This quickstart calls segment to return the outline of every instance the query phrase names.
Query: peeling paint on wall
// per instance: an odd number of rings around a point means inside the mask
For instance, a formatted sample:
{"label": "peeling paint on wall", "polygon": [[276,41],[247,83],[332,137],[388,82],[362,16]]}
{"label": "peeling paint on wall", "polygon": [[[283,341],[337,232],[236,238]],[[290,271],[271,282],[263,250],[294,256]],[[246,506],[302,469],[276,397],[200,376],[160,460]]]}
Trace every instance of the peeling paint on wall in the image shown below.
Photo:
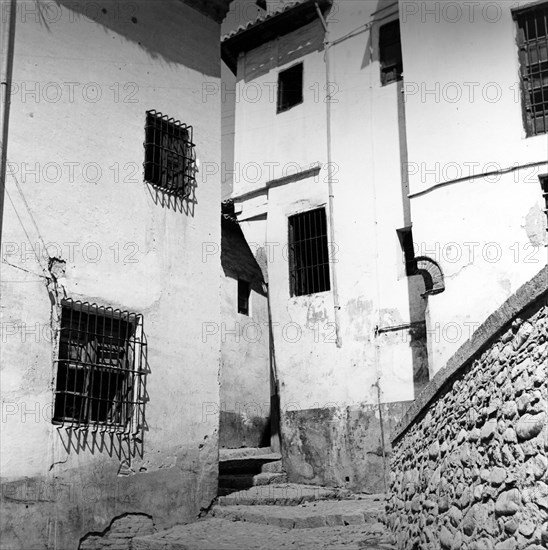
{"label": "peeling paint on wall", "polygon": [[[323,408],[293,411],[289,411],[282,415],[282,450],[285,468],[290,481],[298,483],[319,484],[331,486],[344,486],[351,489],[369,492],[384,492],[383,463],[383,453],[380,418],[378,406],[364,404],[360,406]],[[396,423],[403,417],[409,402],[382,404],[382,412],[386,460],[390,458],[389,436]]]}
{"label": "peeling paint on wall", "polygon": [[525,230],[530,243],[536,247],[543,246],[547,242],[546,219],[544,213],[538,204],[535,204],[529,211],[525,217],[525,225],[522,226]]}

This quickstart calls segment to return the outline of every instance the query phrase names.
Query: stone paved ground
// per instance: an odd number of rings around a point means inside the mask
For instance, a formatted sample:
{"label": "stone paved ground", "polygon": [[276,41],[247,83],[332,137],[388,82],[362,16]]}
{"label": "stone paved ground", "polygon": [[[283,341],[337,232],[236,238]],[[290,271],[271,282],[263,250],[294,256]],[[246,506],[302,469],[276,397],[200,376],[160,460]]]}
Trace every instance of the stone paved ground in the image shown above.
{"label": "stone paved ground", "polygon": [[338,492],[318,487],[313,495],[310,488],[289,484],[272,488],[268,491],[257,491],[257,487],[240,493],[232,500],[228,499],[213,507],[208,517],[191,524],[183,525],[152,535],[135,538],[132,542],[132,550],[267,550],[290,549],[314,550],[318,549],[373,550],[391,550],[395,548],[385,527],[379,520],[384,511],[385,500],[383,495],[352,495],[348,491]]}
{"label": "stone paved ground", "polygon": [[313,528],[329,526],[359,525],[366,523],[377,523],[382,512],[382,503],[378,500],[364,500],[349,500],[335,501],[331,500],[312,502],[307,502],[298,506],[263,505],[243,506],[238,505],[230,506],[215,506],[212,511],[213,517],[235,521],[244,521],[270,525],[287,528]]}
{"label": "stone paved ground", "polygon": [[253,505],[264,504],[266,505],[277,504],[295,505],[310,501],[346,498],[352,495],[350,491],[316,486],[286,483],[284,484],[271,484],[253,487],[224,496],[219,497],[218,501],[220,505]]}
{"label": "stone paved ground", "polygon": [[370,524],[302,529],[285,529],[268,525],[261,525],[254,523],[213,518],[201,520],[191,524],[178,526],[154,535],[133,539],[132,550],[277,550],[281,549],[324,550],[393,550],[394,547],[381,524]]}

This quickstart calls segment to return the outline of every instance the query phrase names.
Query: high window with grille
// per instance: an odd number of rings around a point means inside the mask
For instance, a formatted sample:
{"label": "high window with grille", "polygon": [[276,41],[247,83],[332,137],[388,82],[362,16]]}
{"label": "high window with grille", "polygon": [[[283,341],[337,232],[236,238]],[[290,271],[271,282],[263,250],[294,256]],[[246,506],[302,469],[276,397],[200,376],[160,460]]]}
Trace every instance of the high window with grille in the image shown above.
{"label": "high window with grille", "polygon": [[192,127],[184,124],[179,121],[155,111],[148,111],[146,115],[145,138],[145,180],[170,194],[184,197],[188,194],[195,175],[195,160]]}
{"label": "high window with grille", "polygon": [[403,67],[400,32],[400,25],[398,19],[380,27],[379,34],[379,53],[381,72],[381,83],[383,86],[397,81],[402,80]]}
{"label": "high window with grille", "polygon": [[522,100],[524,115],[524,123],[527,136],[532,136],[548,133],[548,2],[544,4],[514,12],[517,28],[521,76]]}
{"label": "high window with grille", "polygon": [[289,262],[290,292],[291,296],[307,295],[330,290],[330,282],[327,225],[326,215],[324,207],[292,216],[288,218],[289,232]]}
{"label": "high window with grille", "polygon": [[298,104],[302,103],[303,99],[303,64],[300,63],[279,73],[278,80],[278,91],[277,112],[283,112]]}
{"label": "high window with grille", "polygon": [[74,427],[96,425],[120,432],[136,433],[143,424],[144,406],[144,380],[146,369],[146,346],[143,340],[143,324],[141,315],[97,306],[93,304],[63,300],[62,307],[53,422]]}

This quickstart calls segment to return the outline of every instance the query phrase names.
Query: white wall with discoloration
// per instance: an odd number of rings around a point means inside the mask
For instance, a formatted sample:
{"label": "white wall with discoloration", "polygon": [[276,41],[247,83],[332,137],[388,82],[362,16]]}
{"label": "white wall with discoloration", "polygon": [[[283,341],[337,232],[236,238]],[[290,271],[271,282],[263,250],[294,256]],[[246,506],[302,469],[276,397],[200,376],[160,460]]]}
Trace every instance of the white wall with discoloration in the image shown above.
{"label": "white wall with discoloration", "polygon": [[[221,281],[221,326],[209,337],[221,341],[220,425],[219,429],[220,447],[225,448],[256,447],[270,447],[271,392],[269,318],[266,288],[261,270],[237,222],[223,218],[222,222],[221,257],[222,276]],[[238,280],[246,281],[250,286],[248,313],[239,312],[238,293]]]}
{"label": "white wall with discoloration", "polygon": [[[411,203],[415,247],[419,254],[428,255],[439,262],[444,273],[446,291],[429,299],[429,345],[432,371],[438,371],[479,325],[513,293],[543,267],[547,260],[546,218],[540,211],[545,207],[538,176],[548,173],[548,139],[546,134],[526,138],[522,117],[519,64],[515,25],[511,9],[534,4],[528,0],[514,4],[501,0],[493,2],[481,1],[472,6],[462,1],[460,15],[454,6],[451,12],[440,11],[440,3],[428,0],[416,6],[402,0],[400,7],[404,69]],[[495,172],[490,176],[480,176],[486,172]]]}
{"label": "white wall with discoloration", "polygon": [[[239,56],[237,97],[250,97],[250,90],[262,90],[261,101],[236,101],[236,130],[235,159],[240,167],[260,165],[260,178],[242,170],[240,179],[235,178],[233,195],[241,226],[249,241],[265,243],[268,253],[268,274],[277,372],[280,383],[280,405],[282,413],[282,450],[291,479],[308,482],[340,483],[368,489],[381,489],[379,464],[367,463],[366,452],[356,452],[365,441],[379,452],[381,438],[379,424],[367,421],[379,403],[378,380],[381,404],[413,400],[415,394],[413,362],[418,359],[407,330],[375,337],[375,328],[406,324],[419,318],[427,303],[410,296],[422,286],[421,277],[406,278],[403,255],[396,231],[406,225],[405,204],[400,162],[401,94],[399,82],[381,87],[377,43],[380,25],[398,17],[395,2],[344,2],[327,15],[331,40],[338,41],[330,50],[332,104],[331,109],[334,180],[335,241],[329,249],[338,275],[342,347],[335,344],[333,292],[329,291],[306,296],[290,297],[287,245],[289,216],[328,204],[324,32],[319,20]],[[303,103],[277,115],[275,90],[279,71],[303,61]],[[356,414],[363,420],[360,430],[352,431],[348,421],[333,422],[331,439],[320,433],[303,443],[307,428],[312,435],[323,410],[340,419]],[[270,182],[320,164],[319,174],[269,187]],[[315,455],[335,457],[321,462]],[[424,371],[426,360],[424,352],[420,360]],[[355,469],[344,466],[356,459]],[[362,473],[374,469],[369,479]]]}
{"label": "white wall with discoloration", "polygon": [[[220,243],[219,207],[221,195],[219,177],[198,174],[194,200],[178,210],[156,202],[154,192],[143,180],[145,110],[155,109],[193,126],[196,155],[201,162],[220,162],[220,96],[202,98],[203,83],[220,84],[219,23],[183,3],[172,0],[159,3],[95,2],[91,13],[86,2],[57,2],[58,20],[39,2],[20,2],[16,28],[13,82],[8,155],[9,163],[2,240],[2,316],[3,330],[1,383],[3,400],[1,477],[9,497],[3,504],[3,544],[12,548],[77,548],[80,536],[107,528],[114,516],[130,512],[148,513],[160,529],[193,518],[215,498],[217,486],[220,341],[203,342],[203,323],[220,323],[219,288],[220,258],[203,258],[204,243]],[[107,434],[68,430],[51,425],[56,356],[57,304],[64,291],[68,297],[143,314],[148,347],[147,397],[142,457],[123,458],[124,442]],[[49,253],[66,261],[66,277],[61,279],[56,303],[52,307],[46,283],[47,257],[38,263],[31,252],[34,245],[44,254],[43,243],[50,243]],[[37,486],[47,487],[49,493],[40,495]],[[39,326],[38,335],[23,332]],[[54,101],[56,90],[61,90],[61,99]]]}

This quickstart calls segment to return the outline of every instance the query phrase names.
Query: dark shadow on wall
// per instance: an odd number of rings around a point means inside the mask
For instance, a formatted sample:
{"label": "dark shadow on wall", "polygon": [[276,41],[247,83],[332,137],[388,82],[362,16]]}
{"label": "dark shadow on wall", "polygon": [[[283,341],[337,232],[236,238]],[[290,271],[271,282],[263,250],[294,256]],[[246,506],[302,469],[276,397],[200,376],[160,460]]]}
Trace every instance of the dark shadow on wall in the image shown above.
{"label": "dark shadow on wall", "polygon": [[[262,297],[267,298],[266,286],[262,271],[235,217],[232,201],[224,201],[221,222],[221,264],[224,276],[235,281],[242,280],[248,282],[250,289]],[[246,408],[246,412],[252,422],[243,423],[239,413],[227,411],[221,411],[219,436],[220,440],[220,446],[232,448],[241,446],[270,447],[271,443],[271,434],[278,431],[278,427],[273,424],[271,410],[267,416],[260,406],[255,410]],[[268,385],[272,381],[266,376],[263,384]],[[221,401],[223,401],[223,385],[221,385]],[[244,357],[240,368],[245,369]]]}
{"label": "dark shadow on wall", "polygon": [[251,249],[248,244],[238,223],[226,213],[222,218],[221,247],[221,265],[225,276],[235,280],[242,279],[249,282],[252,290],[264,297],[267,295],[264,286],[265,283],[261,269]]}
{"label": "dark shadow on wall", "polygon": [[[81,18],[86,18],[94,21],[103,27],[106,39],[110,33],[115,33],[136,45],[159,63],[183,65],[211,77],[220,78],[219,48],[218,35],[212,32],[212,40],[204,40],[205,25],[211,27],[213,23],[195,9],[205,5],[218,18],[224,16],[222,6],[228,7],[227,0],[210,0],[206,3],[194,2],[193,9],[179,0],[156,0],[152,1],[132,0],[122,1],[102,0],[57,0],[52,1],[35,0],[35,15],[28,10],[27,18],[31,21],[36,20],[53,34],[60,33],[65,24],[74,24]],[[130,60],[119,59],[120,63],[131,63]],[[156,20],[162,24],[153,24]]]}
{"label": "dark shadow on wall", "polygon": [[192,147],[192,161],[190,170],[188,174],[188,178],[185,182],[183,191],[172,191],[164,187],[145,181],[146,186],[154,204],[186,215],[192,217],[195,215],[195,209],[198,202],[196,193],[198,185],[197,182],[196,152]]}
{"label": "dark shadow on wall", "polygon": [[[379,61],[379,50],[378,45],[379,27],[395,16],[390,8],[396,7],[396,15],[398,3],[397,0],[378,0],[376,7],[373,12],[371,32],[369,32],[361,65],[361,69],[363,69],[372,63]],[[393,15],[387,17],[388,13]]]}
{"label": "dark shadow on wall", "polygon": [[273,40],[268,43],[268,51],[264,52],[266,45],[262,46],[261,50],[256,50],[256,52],[247,55],[244,66],[244,73],[237,75],[237,82],[242,80],[246,83],[251,82],[258,78],[267,74],[271,71],[294,61],[300,60],[310,53],[315,52],[320,52],[324,50],[324,41],[325,35],[323,27],[319,20],[315,20],[296,31],[294,40]]}
{"label": "dark shadow on wall", "polygon": [[193,218],[195,213],[195,208],[198,203],[196,196],[197,182],[195,178],[185,186],[185,194],[181,194],[164,189],[162,187],[156,186],[147,182],[147,189],[155,205],[172,210],[176,212],[182,213]]}

